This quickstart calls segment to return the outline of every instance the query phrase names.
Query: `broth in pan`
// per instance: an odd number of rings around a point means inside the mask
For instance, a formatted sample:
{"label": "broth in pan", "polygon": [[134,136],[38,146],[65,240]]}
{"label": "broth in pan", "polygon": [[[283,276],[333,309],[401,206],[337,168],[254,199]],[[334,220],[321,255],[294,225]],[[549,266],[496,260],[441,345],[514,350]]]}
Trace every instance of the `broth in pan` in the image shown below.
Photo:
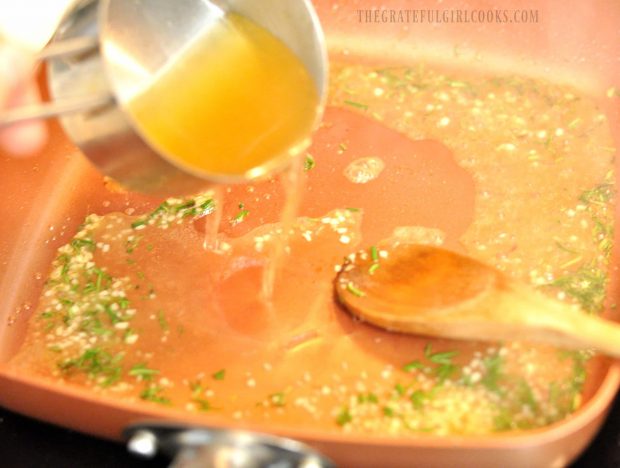
{"label": "broth in pan", "polygon": [[[21,350],[11,363],[12,368],[116,399],[220,415],[234,420],[380,435],[433,434],[475,434],[540,427],[562,419],[579,407],[590,353],[565,351],[527,343],[484,344],[431,339],[393,334],[355,321],[333,302],[332,281],[343,258],[363,247],[379,257],[385,253],[371,248],[380,240],[394,235],[407,242],[442,244],[476,257],[536,286],[558,299],[579,304],[588,313],[602,312],[613,228],[614,179],[612,138],[605,117],[592,99],[569,87],[521,77],[471,75],[421,65],[386,68],[340,62],[333,66],[329,104],[322,124],[299,172],[303,200],[294,222],[279,222],[287,194],[278,178],[257,184],[224,188],[223,200],[211,192],[185,199],[168,199],[144,214],[112,213],[89,216],[72,241],[59,250]],[[270,295],[261,294],[265,269],[273,268],[273,287]],[[205,232],[214,232],[219,222],[217,241],[205,243]]]}

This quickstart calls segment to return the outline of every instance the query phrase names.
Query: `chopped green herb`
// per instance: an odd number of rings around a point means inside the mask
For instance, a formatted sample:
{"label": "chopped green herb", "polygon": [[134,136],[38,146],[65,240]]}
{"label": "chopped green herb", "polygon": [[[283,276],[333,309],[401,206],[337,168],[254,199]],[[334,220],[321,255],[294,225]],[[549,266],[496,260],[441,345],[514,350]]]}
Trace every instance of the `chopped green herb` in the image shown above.
{"label": "chopped green herb", "polygon": [[86,248],[90,250],[94,250],[96,246],[95,245],[94,241],[92,239],[80,238],[76,238],[71,241],[71,246],[76,249]]}
{"label": "chopped green herb", "polygon": [[555,243],[557,247],[564,251],[568,253],[575,254],[579,253],[575,250],[567,247],[558,241],[555,242]]}
{"label": "chopped green herb", "polygon": [[[209,214],[215,210],[215,203],[213,199],[205,199],[205,196],[199,196],[192,199],[181,201],[165,201],[149,214],[144,216],[132,223],[131,228],[138,229],[149,224],[153,224],[165,226],[170,222],[169,216],[172,215],[178,218],[195,217],[200,217]],[[152,247],[147,250],[152,250]]]}
{"label": "chopped green herb", "polygon": [[67,359],[58,363],[58,366],[61,371],[68,374],[74,371],[80,371],[85,373],[92,378],[97,378],[98,383],[103,386],[108,386],[120,379],[122,370],[120,364],[124,356],[123,353],[113,355],[99,348],[86,349],[83,354],[76,358],[71,359]]}
{"label": "chopped green herb", "polygon": [[466,82],[453,80],[449,82],[449,85],[454,88],[463,88],[471,86],[467,83]]}
{"label": "chopped green herb", "polygon": [[174,207],[173,211],[177,213],[183,210],[194,207],[196,205],[196,201],[192,199]]}
{"label": "chopped green herb", "polygon": [[453,375],[457,368],[454,364],[439,364],[435,369],[435,374],[438,378],[441,383]]}
{"label": "chopped green herb", "polygon": [[128,239],[125,244],[125,246],[126,252],[130,254],[133,253],[138,246],[140,242],[141,238],[139,237],[133,237],[135,238]]}
{"label": "chopped green herb", "polygon": [[348,282],[346,286],[347,291],[348,291],[352,294],[358,297],[364,297],[365,293],[356,287],[354,283],[350,282]]}
{"label": "chopped green herb", "polygon": [[348,407],[343,407],[339,414],[337,415],[336,422],[339,426],[343,426],[351,422],[352,421],[352,417],[350,411]]}
{"label": "chopped green herb", "polygon": [[99,268],[95,268],[96,281],[95,283],[96,291],[101,291],[102,284],[104,276],[104,272],[100,269]]}
{"label": "chopped green herb", "polygon": [[316,164],[315,160],[311,154],[307,153],[304,162],[304,171],[309,171],[314,168]]}
{"label": "chopped green herb", "polygon": [[595,216],[593,216],[594,226],[595,224],[594,230],[595,234],[600,238],[601,236],[605,238],[604,240],[610,240],[613,235],[613,226],[606,224],[599,219]]}
{"label": "chopped green herb", "polygon": [[70,267],[71,258],[68,255],[64,254],[58,257],[58,261],[62,263],[61,272],[61,277],[65,283],[69,283],[70,279],[68,275]]}
{"label": "chopped green herb", "polygon": [[170,205],[168,201],[167,200],[163,202],[162,202],[158,207],[147,216],[150,218],[152,218],[158,215],[169,211]]}
{"label": "chopped green herb", "polygon": [[238,204],[240,210],[234,217],[231,221],[231,224],[235,225],[240,223],[250,214],[249,210],[245,209],[243,202]]}
{"label": "chopped green herb", "polygon": [[140,397],[141,399],[164,405],[171,405],[171,400],[167,397],[162,394],[164,389],[160,386],[152,384],[148,386],[141,392]]}
{"label": "chopped green herb", "polygon": [[72,321],[75,315],[71,310],[67,310],[62,317],[63,322],[65,325],[69,325]]}
{"label": "chopped green herb", "polygon": [[368,109],[368,105],[353,101],[349,100],[344,100],[344,104],[354,107],[359,109],[366,110]]}
{"label": "chopped green herb", "polygon": [[559,352],[562,359],[569,358],[573,360],[573,371],[572,388],[575,393],[580,393],[585,382],[586,376],[586,364],[590,356],[586,352],[580,351],[569,351],[563,350]]}
{"label": "chopped green herb", "polygon": [[418,360],[414,360],[414,361],[408,363],[404,365],[403,365],[402,369],[406,372],[411,372],[414,370],[424,369],[424,364]]}
{"label": "chopped green herb", "polygon": [[225,373],[226,373],[225,369],[222,369],[212,374],[212,378],[215,380],[223,380],[225,377]]}
{"label": "chopped green herb", "polygon": [[549,397],[548,396],[549,402],[553,407],[557,407],[561,404],[559,403],[561,391],[560,386],[557,382],[550,382],[548,391]]}
{"label": "chopped green herb", "polygon": [[615,189],[613,183],[601,183],[593,188],[585,191],[579,196],[579,200],[583,203],[587,204],[594,203],[607,203],[614,199],[615,193]]}
{"label": "chopped green herb", "polygon": [[282,392],[278,392],[273,394],[269,395],[269,402],[273,405],[278,407],[282,407],[285,406],[285,394]]}
{"label": "chopped green herb", "polygon": [[166,331],[169,330],[169,326],[167,321],[165,317],[164,311],[160,308],[157,313],[157,316],[159,324],[162,330]]}
{"label": "chopped green herb", "polygon": [[371,258],[373,263],[370,266],[368,270],[369,273],[372,274],[380,267],[379,260],[380,259],[378,250],[375,246],[371,246],[369,250]]}
{"label": "chopped green herb", "polygon": [[205,215],[209,214],[215,210],[215,202],[213,199],[209,199],[201,204],[199,207],[200,211],[196,214],[201,215]]}
{"label": "chopped green herb", "polygon": [[486,357],[482,361],[485,368],[485,373],[480,382],[489,390],[498,393],[502,392],[501,391],[499,384],[502,374],[503,358],[498,354],[494,354],[494,355]]}
{"label": "chopped green herb", "polygon": [[202,384],[203,383],[199,380],[195,380],[197,381],[192,381],[188,383],[188,384],[193,396],[196,396],[201,394],[205,389]]}
{"label": "chopped green herb", "polygon": [[529,406],[533,411],[538,411],[538,404],[534,396],[532,389],[528,383],[524,379],[520,379],[518,383],[517,394],[518,392],[518,398],[521,404],[525,406]]}
{"label": "chopped green herb", "polygon": [[199,411],[205,412],[209,411],[213,408],[212,407],[209,401],[203,398],[193,398],[191,401],[197,405]]}
{"label": "chopped green herb", "polygon": [[108,317],[110,321],[113,325],[123,321],[118,313],[115,312],[112,308],[110,304],[105,304],[104,307],[104,311],[105,313]]}
{"label": "chopped green herb", "polygon": [[95,282],[91,281],[85,283],[83,290],[82,289],[83,294],[88,294],[96,291],[97,290]]}
{"label": "chopped green herb", "polygon": [[370,249],[370,253],[372,261],[375,262],[379,261],[379,255],[376,246],[371,246]]}
{"label": "chopped green herb", "polygon": [[375,72],[385,78],[387,78],[390,83],[394,85],[398,85],[401,81],[400,77],[396,73],[400,73],[400,69],[395,67],[386,68],[378,69]]}
{"label": "chopped green herb", "polygon": [[560,277],[551,282],[549,286],[557,287],[568,295],[576,299],[584,310],[590,313],[597,313],[602,310],[607,280],[606,273],[600,269],[593,266],[584,265],[575,272]]}
{"label": "chopped green herb", "polygon": [[392,417],[396,414],[395,413],[394,409],[388,406],[384,406],[382,409],[383,413],[386,417]]}
{"label": "chopped green herb", "polygon": [[367,403],[373,404],[377,404],[379,400],[377,395],[371,392],[367,392],[369,393],[362,393],[358,394],[358,403],[362,404]]}
{"label": "chopped green herb", "polygon": [[123,341],[126,342],[131,339],[134,335],[138,335],[130,328],[129,328],[125,330],[123,334]]}
{"label": "chopped green herb", "polygon": [[606,238],[599,242],[598,249],[607,257],[610,255],[613,245],[612,239]]}
{"label": "chopped green herb", "polygon": [[507,431],[514,428],[514,422],[511,413],[505,409],[501,409],[498,414],[494,419],[494,427],[496,431]]}
{"label": "chopped green herb", "polygon": [[143,226],[146,226],[147,222],[147,219],[140,219],[131,223],[131,227],[134,229],[136,229]]}
{"label": "chopped green herb", "polygon": [[141,378],[143,380],[151,380],[155,375],[160,374],[158,370],[148,368],[145,363],[135,364],[129,371],[128,374],[133,377]]}
{"label": "chopped green herb", "polygon": [[406,388],[400,383],[396,383],[394,389],[399,396],[403,396],[406,392]]}
{"label": "chopped green herb", "polygon": [[456,351],[440,352],[434,353],[432,351],[432,346],[430,343],[425,346],[424,353],[426,358],[430,361],[437,364],[452,364],[452,358],[456,356],[459,353]]}
{"label": "chopped green herb", "polygon": [[240,222],[244,220],[245,218],[249,213],[249,211],[247,210],[242,210],[235,216],[234,220],[237,222]]}
{"label": "chopped green herb", "polygon": [[417,389],[413,392],[410,397],[410,400],[415,408],[417,409],[421,409],[424,405],[425,402],[428,398],[428,394],[422,390]]}
{"label": "chopped green herb", "polygon": [[209,199],[204,202],[198,206],[194,206],[195,204],[190,207],[184,209],[182,216],[183,218],[190,217],[199,217],[207,215],[211,213],[215,210],[215,203],[213,199]]}

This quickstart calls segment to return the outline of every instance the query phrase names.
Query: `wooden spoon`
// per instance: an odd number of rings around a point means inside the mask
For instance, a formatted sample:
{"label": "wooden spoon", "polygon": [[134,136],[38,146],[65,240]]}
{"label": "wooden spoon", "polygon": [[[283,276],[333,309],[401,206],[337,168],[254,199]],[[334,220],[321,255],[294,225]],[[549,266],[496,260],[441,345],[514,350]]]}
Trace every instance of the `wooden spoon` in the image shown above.
{"label": "wooden spoon", "polygon": [[620,325],[584,313],[577,307],[554,300],[489,266],[468,257],[437,247],[412,244],[398,244],[380,252],[373,248],[371,252],[361,252],[345,262],[336,279],[335,286],[336,294],[340,301],[354,316],[388,330],[416,334],[448,338],[491,341],[514,340],[538,341],[569,348],[593,348],[612,356],[620,357]]}

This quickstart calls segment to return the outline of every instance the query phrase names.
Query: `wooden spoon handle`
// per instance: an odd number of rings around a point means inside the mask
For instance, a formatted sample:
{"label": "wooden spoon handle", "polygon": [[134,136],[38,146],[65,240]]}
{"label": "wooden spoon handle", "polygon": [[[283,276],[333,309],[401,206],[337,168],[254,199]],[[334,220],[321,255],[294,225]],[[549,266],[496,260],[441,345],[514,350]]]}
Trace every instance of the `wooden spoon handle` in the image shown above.
{"label": "wooden spoon handle", "polygon": [[616,323],[602,319],[598,317],[581,313],[572,319],[572,325],[570,330],[563,331],[565,340],[574,343],[574,347],[581,346],[590,347],[613,357],[620,358],[620,326]]}
{"label": "wooden spoon handle", "polygon": [[529,289],[517,286],[511,293],[503,297],[501,306],[506,312],[506,323],[511,322],[514,327],[506,338],[511,339],[523,339],[548,343],[563,347],[577,349],[592,348],[614,357],[620,357],[620,325],[593,315],[589,315],[579,309],[549,298]]}

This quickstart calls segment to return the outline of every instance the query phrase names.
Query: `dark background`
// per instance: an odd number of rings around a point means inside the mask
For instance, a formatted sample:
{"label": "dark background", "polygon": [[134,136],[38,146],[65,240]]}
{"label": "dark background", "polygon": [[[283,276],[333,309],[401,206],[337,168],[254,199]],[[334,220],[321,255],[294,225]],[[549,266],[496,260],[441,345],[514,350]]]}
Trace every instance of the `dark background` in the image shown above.
{"label": "dark background", "polygon": [[[4,468],[61,468],[68,467],[109,468],[158,468],[167,466],[167,461],[162,458],[151,460],[141,460],[128,453],[123,445],[94,438],[36,421],[16,414],[0,408],[0,466]],[[572,467],[577,468],[620,468],[620,397],[617,397],[610,414],[599,435],[588,449]],[[498,467],[501,467],[501,460],[498,460]]]}

